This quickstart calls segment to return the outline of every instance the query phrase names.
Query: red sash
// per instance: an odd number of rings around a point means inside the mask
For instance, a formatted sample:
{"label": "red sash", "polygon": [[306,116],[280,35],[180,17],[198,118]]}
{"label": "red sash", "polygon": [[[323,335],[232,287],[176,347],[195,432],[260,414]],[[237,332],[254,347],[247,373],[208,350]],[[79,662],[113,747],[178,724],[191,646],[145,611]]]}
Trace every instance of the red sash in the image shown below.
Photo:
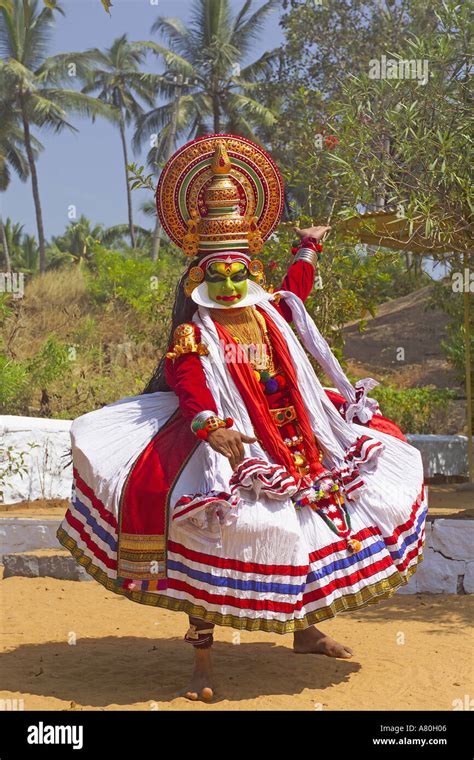
{"label": "red sash", "polygon": [[[227,366],[243,400],[260,443],[275,462],[284,466],[298,481],[301,476],[295,466],[293,458],[280,433],[269,411],[267,399],[261,384],[257,379],[251,365],[246,359],[244,352],[238,352],[238,345],[226,328],[215,321],[216,328],[221,342],[235,346],[235,355],[239,357],[239,362],[228,361]],[[260,312],[265,319],[273,350],[286,377],[293,405],[295,409],[298,423],[301,430],[307,460],[310,466],[310,474],[314,477],[325,469],[319,461],[319,452],[316,446],[304,403],[299,390],[295,372],[285,340],[273,321],[264,313]]]}

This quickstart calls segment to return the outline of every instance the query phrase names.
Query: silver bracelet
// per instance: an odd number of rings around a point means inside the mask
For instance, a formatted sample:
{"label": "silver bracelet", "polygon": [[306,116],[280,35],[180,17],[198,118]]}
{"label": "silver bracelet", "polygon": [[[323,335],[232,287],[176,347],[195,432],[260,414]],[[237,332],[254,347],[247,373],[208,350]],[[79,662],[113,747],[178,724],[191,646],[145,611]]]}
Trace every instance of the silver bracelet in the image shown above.
{"label": "silver bracelet", "polygon": [[317,252],[309,248],[301,247],[295,255],[294,261],[305,261],[309,263],[314,267],[316,267],[318,259],[317,258]]}

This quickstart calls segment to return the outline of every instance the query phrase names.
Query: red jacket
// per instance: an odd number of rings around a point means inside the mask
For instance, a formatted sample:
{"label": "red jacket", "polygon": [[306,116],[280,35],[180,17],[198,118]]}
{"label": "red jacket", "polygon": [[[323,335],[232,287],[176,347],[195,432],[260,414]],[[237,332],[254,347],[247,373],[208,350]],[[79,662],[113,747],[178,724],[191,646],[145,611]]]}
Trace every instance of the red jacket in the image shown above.
{"label": "red jacket", "polygon": [[[167,358],[165,364],[166,381],[178,397],[181,411],[186,420],[190,423],[197,413],[204,410],[211,410],[217,414],[217,408],[207,384],[200,359],[198,353],[187,353],[173,360]],[[296,294],[305,302],[314,286],[314,268],[309,262],[297,261],[290,266],[279,290],[288,290]],[[375,415],[366,426],[387,433],[405,441],[405,437],[396,424],[381,415]],[[273,304],[288,322],[292,321],[291,311],[286,302],[282,301],[278,304]],[[337,408],[341,408],[344,403],[344,398],[339,394],[332,391],[327,391],[327,395]],[[196,325],[196,341],[200,340],[199,329]]]}
{"label": "red jacket", "polygon": [[[211,410],[217,413],[216,405],[207,385],[200,359],[198,353],[186,353],[176,359],[166,359],[165,366],[165,375],[167,383],[178,396],[180,408],[184,416],[190,423],[197,413],[204,410]],[[290,266],[281,286],[280,290],[288,290],[296,294],[305,302],[308,297],[314,285],[314,268],[309,262],[297,261]],[[291,311],[285,303],[281,302],[277,308],[287,321],[291,323]],[[200,340],[199,330],[196,325],[196,341]]]}

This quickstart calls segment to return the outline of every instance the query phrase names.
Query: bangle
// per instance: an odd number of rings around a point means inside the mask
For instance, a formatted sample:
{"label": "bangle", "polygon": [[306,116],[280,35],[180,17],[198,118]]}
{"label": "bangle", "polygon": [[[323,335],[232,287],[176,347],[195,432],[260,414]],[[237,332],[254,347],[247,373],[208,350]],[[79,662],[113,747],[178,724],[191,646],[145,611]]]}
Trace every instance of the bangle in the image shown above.
{"label": "bangle", "polygon": [[309,263],[314,267],[316,267],[318,259],[318,253],[311,248],[301,247],[298,251],[295,256],[295,261],[305,261]]}
{"label": "bangle", "polygon": [[311,237],[306,237],[308,238],[304,238],[301,242],[301,246],[303,247],[312,248],[319,253],[322,252],[323,248],[322,246],[315,238]]}
{"label": "bangle", "polygon": [[320,260],[320,255],[323,249],[323,246],[317,242],[315,238],[310,237],[306,237],[301,240],[294,240],[292,244],[291,252],[295,257],[300,251],[305,250],[313,251],[317,255],[317,259]]}
{"label": "bangle", "polygon": [[233,421],[230,417],[223,419],[217,416],[214,411],[206,410],[199,413],[193,418],[191,425],[191,429],[200,440],[207,440],[209,433],[222,427],[229,428],[233,425]]}

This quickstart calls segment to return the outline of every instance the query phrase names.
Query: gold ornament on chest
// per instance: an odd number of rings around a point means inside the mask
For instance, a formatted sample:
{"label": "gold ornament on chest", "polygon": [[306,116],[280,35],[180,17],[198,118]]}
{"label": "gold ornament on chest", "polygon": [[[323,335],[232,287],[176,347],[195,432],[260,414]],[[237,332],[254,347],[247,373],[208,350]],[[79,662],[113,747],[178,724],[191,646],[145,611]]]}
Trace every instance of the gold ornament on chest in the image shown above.
{"label": "gold ornament on chest", "polygon": [[245,347],[248,360],[254,370],[261,372],[266,371],[273,375],[275,371],[272,348],[264,318],[258,311],[252,308],[246,308],[239,311],[220,312],[216,310],[213,316],[215,320],[224,326],[242,349]]}

